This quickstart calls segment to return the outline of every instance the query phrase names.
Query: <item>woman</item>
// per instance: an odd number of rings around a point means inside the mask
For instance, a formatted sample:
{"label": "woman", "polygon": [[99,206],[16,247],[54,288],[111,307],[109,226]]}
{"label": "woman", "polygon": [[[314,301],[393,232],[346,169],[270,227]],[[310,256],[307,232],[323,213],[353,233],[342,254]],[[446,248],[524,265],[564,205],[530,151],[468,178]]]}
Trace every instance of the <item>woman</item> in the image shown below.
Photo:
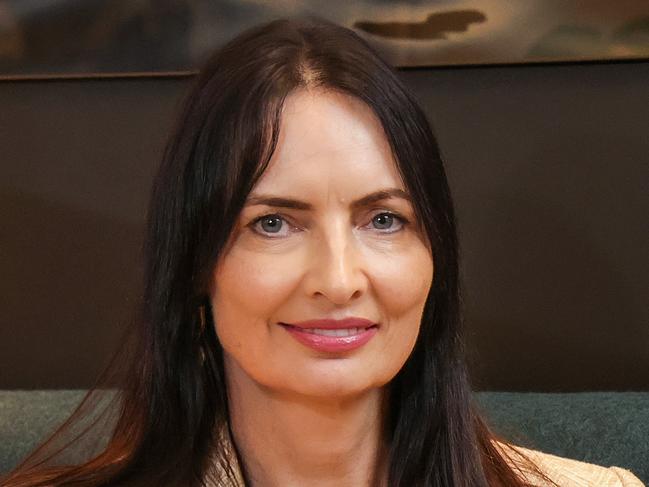
{"label": "woman", "polygon": [[[129,361],[118,358],[101,384],[118,384],[119,394],[100,408],[101,387],[90,393],[68,423],[4,482],[6,486],[59,485],[439,486],[642,485],[629,472],[558,458],[509,445],[491,433],[473,404],[463,357],[459,314],[457,242],[451,200],[439,152],[425,116],[389,66],[355,33],[321,19],[274,21],[245,32],[218,51],[198,75],[156,177],[148,219],[142,315],[127,348]],[[88,449],[86,462],[66,467],[57,440],[74,435],[72,446],[99,435],[99,425],[114,425],[107,444]],[[91,422],[78,434],[72,428],[87,416]]]}

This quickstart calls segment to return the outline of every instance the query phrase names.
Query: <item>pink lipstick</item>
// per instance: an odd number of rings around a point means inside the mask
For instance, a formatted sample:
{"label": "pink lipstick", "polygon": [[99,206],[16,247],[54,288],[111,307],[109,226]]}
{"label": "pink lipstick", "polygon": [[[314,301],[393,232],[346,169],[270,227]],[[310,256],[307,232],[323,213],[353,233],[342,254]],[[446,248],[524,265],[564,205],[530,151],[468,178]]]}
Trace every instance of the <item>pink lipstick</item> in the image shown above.
{"label": "pink lipstick", "polygon": [[303,321],[291,324],[285,323],[280,323],[297,341],[315,350],[327,352],[343,352],[356,349],[367,343],[376,333],[378,329],[378,324],[364,318],[347,318],[342,320],[333,320],[327,319]]}

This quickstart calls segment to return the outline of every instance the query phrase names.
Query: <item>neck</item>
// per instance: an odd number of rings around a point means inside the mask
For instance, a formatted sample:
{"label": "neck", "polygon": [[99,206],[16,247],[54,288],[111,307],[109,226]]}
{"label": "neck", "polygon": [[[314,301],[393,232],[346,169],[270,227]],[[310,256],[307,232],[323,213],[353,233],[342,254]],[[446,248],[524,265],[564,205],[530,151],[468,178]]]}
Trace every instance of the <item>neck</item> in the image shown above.
{"label": "neck", "polygon": [[247,479],[252,487],[287,487],[307,485],[317,487],[334,486],[338,487],[361,486],[374,487],[384,485],[386,480],[387,451],[382,441],[382,427],[386,402],[383,389],[373,389],[357,396],[344,398],[312,398],[269,391],[252,381],[243,371],[232,371],[228,376],[228,395],[231,427],[233,438],[242,459]]}

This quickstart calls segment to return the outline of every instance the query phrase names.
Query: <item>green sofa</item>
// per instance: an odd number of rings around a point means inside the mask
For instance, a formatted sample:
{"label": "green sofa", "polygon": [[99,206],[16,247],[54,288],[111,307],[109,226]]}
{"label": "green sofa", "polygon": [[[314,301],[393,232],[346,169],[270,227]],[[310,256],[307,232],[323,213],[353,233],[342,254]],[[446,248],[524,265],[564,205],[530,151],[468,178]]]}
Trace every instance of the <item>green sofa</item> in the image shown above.
{"label": "green sofa", "polygon": [[[644,482],[649,484],[649,392],[524,393],[496,392],[476,392],[476,399],[494,429],[516,444],[555,454],[605,466],[618,466],[630,470]],[[0,391],[0,473],[8,471],[48,433],[61,423],[80,401],[85,391],[79,390]]]}

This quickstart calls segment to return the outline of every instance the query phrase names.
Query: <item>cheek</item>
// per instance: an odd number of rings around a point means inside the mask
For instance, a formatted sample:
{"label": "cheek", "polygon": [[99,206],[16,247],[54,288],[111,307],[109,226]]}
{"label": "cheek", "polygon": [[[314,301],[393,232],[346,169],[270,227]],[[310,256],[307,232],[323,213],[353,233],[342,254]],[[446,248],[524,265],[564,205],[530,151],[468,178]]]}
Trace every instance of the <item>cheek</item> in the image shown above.
{"label": "cheek", "polygon": [[414,247],[398,256],[394,255],[382,266],[375,271],[375,290],[386,321],[385,337],[375,358],[379,360],[376,367],[383,372],[379,380],[382,383],[390,381],[402,367],[411,353],[418,337],[422,315],[428,294],[432,283],[434,270],[432,260],[427,250]]}
{"label": "cheek", "polygon": [[406,251],[392,253],[389,258],[380,260],[380,265],[372,266],[373,281],[379,302],[383,305],[388,316],[395,318],[408,314],[424,305],[429,290],[432,283],[434,269],[431,256],[423,246],[412,245]]}
{"label": "cheek", "polygon": [[[253,252],[246,249],[233,249],[224,259],[214,275],[214,291],[211,296],[217,330],[222,341],[231,341],[237,335],[248,334],[257,335],[267,330],[267,324],[295,286],[296,279],[299,279],[300,258],[286,259],[279,256],[266,253]],[[253,340],[247,343],[254,344]]]}

